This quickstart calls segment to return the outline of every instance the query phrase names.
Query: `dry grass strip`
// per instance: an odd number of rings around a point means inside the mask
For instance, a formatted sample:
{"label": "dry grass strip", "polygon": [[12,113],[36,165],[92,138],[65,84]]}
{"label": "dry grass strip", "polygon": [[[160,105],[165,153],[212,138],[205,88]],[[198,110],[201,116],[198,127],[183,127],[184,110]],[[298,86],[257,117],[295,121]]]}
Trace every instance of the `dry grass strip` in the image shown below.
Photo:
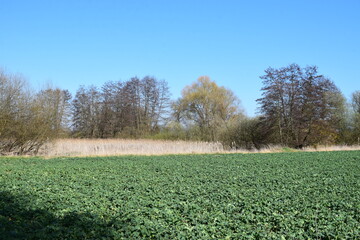
{"label": "dry grass strip", "polygon": [[229,151],[224,149],[221,143],[217,142],[200,142],[178,141],[152,140],[111,139],[110,139],[59,139],[52,143],[47,144],[40,150],[40,155],[49,157],[64,156],[105,156],[128,155],[156,155],[179,154],[231,153],[273,153],[277,152],[318,151],[341,151],[360,150],[360,146],[325,146],[309,147],[302,150],[293,149],[277,145],[273,145],[260,150],[252,150],[250,151],[245,149],[231,150]]}

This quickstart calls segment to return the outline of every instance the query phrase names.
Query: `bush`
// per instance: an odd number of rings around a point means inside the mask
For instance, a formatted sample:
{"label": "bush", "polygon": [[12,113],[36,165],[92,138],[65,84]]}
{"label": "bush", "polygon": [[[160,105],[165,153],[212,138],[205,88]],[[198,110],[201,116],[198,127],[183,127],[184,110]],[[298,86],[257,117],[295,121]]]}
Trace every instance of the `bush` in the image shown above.
{"label": "bush", "polygon": [[220,138],[223,145],[228,148],[233,149],[245,149],[249,150],[256,149],[260,149],[268,146],[269,131],[265,123],[261,121],[261,118],[243,118],[241,119],[222,131]]}
{"label": "bush", "polygon": [[[62,91],[49,89],[36,94],[32,94],[27,86],[26,82],[21,76],[8,74],[0,69],[0,155],[5,155],[36,154],[41,146],[47,141],[55,137],[60,131],[63,112],[59,112],[61,104],[60,98],[55,98],[54,93],[59,92],[59,96],[64,96]],[[49,101],[49,96],[51,99],[54,104]]]}

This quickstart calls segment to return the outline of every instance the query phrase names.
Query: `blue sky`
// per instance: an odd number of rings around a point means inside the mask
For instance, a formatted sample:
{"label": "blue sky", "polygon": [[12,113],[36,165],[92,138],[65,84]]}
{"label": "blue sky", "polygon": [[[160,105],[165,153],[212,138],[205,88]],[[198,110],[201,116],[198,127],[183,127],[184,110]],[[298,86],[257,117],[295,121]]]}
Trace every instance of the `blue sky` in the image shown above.
{"label": "blue sky", "polygon": [[269,66],[277,68],[296,62],[302,66],[317,65],[320,73],[332,79],[348,98],[354,90],[360,90],[360,0],[333,1],[329,0],[268,1],[214,0],[154,0],[150,1],[142,0],[36,0],[0,0],[0,66],[10,72],[23,74],[34,88],[40,88],[51,82],[53,86],[69,89],[73,94],[79,86],[92,84],[98,86],[109,80],[126,80],[134,76],[142,77],[148,75],[167,80],[174,98],[179,98],[182,88],[195,81],[199,76],[208,75],[219,84],[233,90],[240,99],[247,113],[251,116],[255,115],[257,106],[255,100],[260,97],[262,84],[259,78]]}

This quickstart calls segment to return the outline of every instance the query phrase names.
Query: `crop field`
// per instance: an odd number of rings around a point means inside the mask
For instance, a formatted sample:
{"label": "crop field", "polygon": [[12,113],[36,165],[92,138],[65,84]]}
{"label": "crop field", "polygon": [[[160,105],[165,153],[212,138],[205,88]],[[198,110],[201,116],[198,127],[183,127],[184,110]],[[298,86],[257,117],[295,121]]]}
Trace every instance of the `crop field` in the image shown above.
{"label": "crop field", "polygon": [[0,158],[0,239],[357,239],[360,235],[360,151],[338,152],[307,152],[260,154],[167,155],[161,156],[134,156],[79,158]]}

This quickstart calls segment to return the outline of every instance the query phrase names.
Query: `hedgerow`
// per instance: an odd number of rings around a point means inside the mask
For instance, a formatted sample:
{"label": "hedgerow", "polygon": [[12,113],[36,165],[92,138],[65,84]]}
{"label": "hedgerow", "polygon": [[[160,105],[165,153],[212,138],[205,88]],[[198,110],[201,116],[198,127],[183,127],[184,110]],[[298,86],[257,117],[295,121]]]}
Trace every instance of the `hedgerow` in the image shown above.
{"label": "hedgerow", "polygon": [[360,234],[360,151],[345,152],[253,154],[159,156],[144,157],[136,156],[119,157],[69,158],[44,159],[36,158],[0,158],[0,238],[7,239],[356,239]]}

